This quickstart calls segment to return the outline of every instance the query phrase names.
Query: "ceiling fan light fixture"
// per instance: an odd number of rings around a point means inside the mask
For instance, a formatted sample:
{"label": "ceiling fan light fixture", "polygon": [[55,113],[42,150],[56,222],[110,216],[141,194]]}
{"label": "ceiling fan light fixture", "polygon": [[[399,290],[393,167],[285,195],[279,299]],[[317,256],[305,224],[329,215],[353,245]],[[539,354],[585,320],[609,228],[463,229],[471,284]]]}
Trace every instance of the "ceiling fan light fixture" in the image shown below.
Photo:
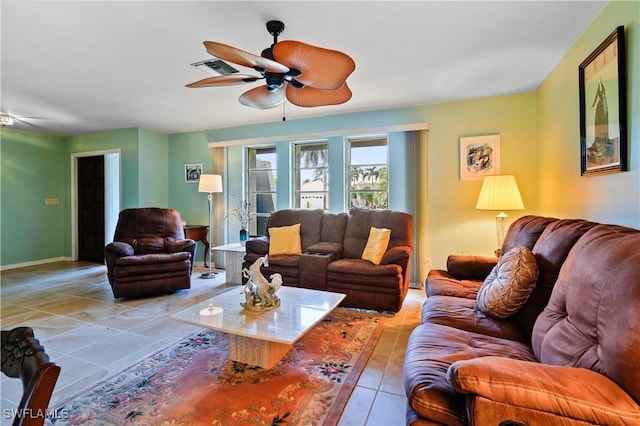
{"label": "ceiling fan light fixture", "polygon": [[269,91],[273,91],[278,89],[281,88],[284,83],[284,75],[282,74],[265,73],[265,77],[267,85]]}
{"label": "ceiling fan light fixture", "polygon": [[15,122],[14,116],[13,118],[12,116],[5,114],[1,114],[0,117],[0,126],[3,127],[9,126],[14,124]]}

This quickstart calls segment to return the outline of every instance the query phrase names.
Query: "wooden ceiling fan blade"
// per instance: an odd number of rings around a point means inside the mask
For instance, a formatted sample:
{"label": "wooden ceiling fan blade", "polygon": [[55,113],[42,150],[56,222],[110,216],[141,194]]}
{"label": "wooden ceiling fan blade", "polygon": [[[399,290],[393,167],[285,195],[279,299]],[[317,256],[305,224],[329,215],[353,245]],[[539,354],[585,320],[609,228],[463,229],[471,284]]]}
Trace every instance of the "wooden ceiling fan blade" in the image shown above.
{"label": "wooden ceiling fan blade", "polygon": [[225,44],[209,41],[205,41],[204,44],[208,53],[223,60],[229,61],[241,65],[253,68],[254,67],[258,67],[274,73],[285,73],[289,71],[288,67],[273,60],[259,56]]}
{"label": "wooden ceiling fan blade", "polygon": [[285,95],[284,86],[274,91],[269,91],[266,86],[261,86],[249,90],[242,94],[239,99],[240,103],[246,106],[258,109],[270,109],[282,104],[285,99]]}
{"label": "wooden ceiling fan blade", "polygon": [[345,81],[345,83],[338,90],[325,90],[317,89],[306,86],[302,88],[297,88],[291,84],[287,84],[286,93],[287,98],[292,104],[303,107],[312,107],[334,105],[345,103],[352,97],[352,93]]}
{"label": "wooden ceiling fan blade", "polygon": [[225,86],[238,85],[253,82],[264,78],[245,74],[231,74],[233,75],[228,75],[211,77],[200,80],[186,85],[186,87],[193,88]]}
{"label": "wooden ceiling fan blade", "polygon": [[355,64],[351,57],[339,51],[322,48],[296,41],[283,41],[276,44],[273,48],[274,59],[290,68],[298,70],[303,74],[294,78],[306,86],[323,90],[331,90],[340,89],[347,78],[355,69]]}

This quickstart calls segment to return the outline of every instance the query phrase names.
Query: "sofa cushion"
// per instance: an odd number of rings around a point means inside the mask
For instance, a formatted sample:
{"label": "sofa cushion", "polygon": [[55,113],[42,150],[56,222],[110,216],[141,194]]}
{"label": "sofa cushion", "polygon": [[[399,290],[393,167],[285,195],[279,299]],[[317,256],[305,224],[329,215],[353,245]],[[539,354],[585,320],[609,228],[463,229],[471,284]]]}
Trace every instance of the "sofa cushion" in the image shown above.
{"label": "sofa cushion", "polygon": [[321,239],[321,226],[323,219],[324,213],[322,209],[284,209],[271,213],[268,223],[267,228],[286,226],[300,224],[300,238],[302,251],[306,251],[307,247],[320,241]]}
{"label": "sofa cushion", "polygon": [[390,248],[400,246],[412,247],[413,232],[412,217],[408,214],[403,212],[387,210],[367,210],[354,208],[350,210],[344,236],[344,250],[343,254],[345,258],[360,259],[369,237],[371,227],[382,228],[386,228],[391,230],[391,234],[388,246]]}
{"label": "sofa cushion", "polygon": [[526,302],[535,285],[538,274],[538,269],[535,257],[528,247],[516,247],[503,255],[484,282],[477,294],[477,308],[483,312],[495,318],[506,318],[516,313]]}
{"label": "sofa cushion", "polygon": [[393,289],[398,289],[398,279],[402,274],[402,268],[396,264],[380,265],[375,265],[368,261],[361,259],[348,259],[344,258],[331,262],[327,267],[327,277],[328,281],[362,285],[372,289],[372,290],[387,286]]}
{"label": "sofa cushion", "polygon": [[335,256],[340,257],[342,250],[342,243],[334,242],[320,242],[310,245],[307,249],[306,253],[313,253],[332,254],[337,255]]}
{"label": "sofa cushion", "polygon": [[137,255],[122,257],[116,260],[112,272],[114,276],[119,278],[140,275],[150,275],[178,271],[189,271],[191,266],[191,257],[190,253],[183,252],[169,254],[165,253],[142,255]]}
{"label": "sofa cushion", "polygon": [[463,330],[516,341],[529,341],[525,339],[516,323],[509,319],[501,319],[492,317],[477,309],[476,300],[472,299],[439,295],[426,298],[422,306],[421,319],[422,323],[434,323],[457,328]]}
{"label": "sofa cushion", "polygon": [[339,243],[342,245],[344,238],[344,234],[348,218],[348,213],[327,213],[325,212],[322,217],[320,241],[324,242]]}
{"label": "sofa cushion", "polygon": [[300,232],[300,223],[288,226],[274,227],[268,229],[270,237],[269,256],[282,255],[297,255],[302,254]]}
{"label": "sofa cushion", "polygon": [[638,278],[640,274],[640,231],[615,225],[596,225],[583,235],[572,248],[561,269],[549,302],[537,319],[533,329],[532,346],[535,353],[542,363],[587,368],[602,374],[614,381],[634,398],[636,402],[640,402],[640,345],[640,289]]}
{"label": "sofa cushion", "polygon": [[512,317],[518,324],[525,334],[530,336],[536,319],[547,304],[560,270],[569,252],[578,239],[596,224],[595,223],[580,219],[559,219],[549,224],[538,239],[532,250],[536,257],[539,272],[535,287],[531,293],[525,305]]}
{"label": "sofa cushion", "polygon": [[391,230],[386,228],[381,228],[371,227],[368,239],[362,254],[362,259],[367,260],[376,265],[379,265],[387,249],[391,234]]}
{"label": "sofa cushion", "polygon": [[427,323],[417,326],[411,334],[408,342],[403,370],[404,385],[410,408],[422,418],[432,422],[428,424],[467,425],[465,396],[454,391],[447,377],[447,372],[451,364],[458,361],[493,355],[528,361],[536,361],[527,344],[466,331],[438,324]]}
{"label": "sofa cushion", "polygon": [[535,244],[549,224],[560,220],[556,218],[545,217],[533,215],[528,215],[519,218],[511,224],[505,236],[501,252],[505,253],[516,247],[526,247],[533,249]]}

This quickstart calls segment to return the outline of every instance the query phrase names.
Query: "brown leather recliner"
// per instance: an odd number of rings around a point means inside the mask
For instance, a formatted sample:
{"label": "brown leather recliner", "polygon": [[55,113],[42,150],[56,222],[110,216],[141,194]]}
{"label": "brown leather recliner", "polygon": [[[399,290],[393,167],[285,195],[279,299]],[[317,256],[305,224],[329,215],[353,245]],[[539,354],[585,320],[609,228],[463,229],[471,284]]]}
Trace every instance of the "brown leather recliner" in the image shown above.
{"label": "brown leather recliner", "polygon": [[190,288],[192,271],[196,250],[196,242],[190,239],[185,239],[180,213],[173,209],[157,208],[138,208],[126,209],[120,212],[113,242],[105,245],[105,257],[109,282],[115,298],[153,295],[172,292],[177,290]]}

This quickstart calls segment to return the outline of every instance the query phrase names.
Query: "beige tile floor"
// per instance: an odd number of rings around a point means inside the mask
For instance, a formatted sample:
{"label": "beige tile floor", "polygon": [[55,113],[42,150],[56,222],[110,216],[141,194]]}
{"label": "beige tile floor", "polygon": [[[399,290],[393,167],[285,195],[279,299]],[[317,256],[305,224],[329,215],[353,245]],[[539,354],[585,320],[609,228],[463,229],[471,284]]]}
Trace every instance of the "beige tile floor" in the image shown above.
{"label": "beige tile floor", "polygon": [[[114,299],[107,281],[105,266],[78,262],[61,262],[4,271],[0,276],[0,325],[4,330],[23,325],[31,326],[52,360],[63,368],[52,398],[52,404],[74,394],[102,378],[112,374],[152,352],[194,331],[197,327],[170,319],[170,314],[238,285],[225,284],[223,271],[215,279],[201,280],[199,271],[194,271],[191,289],[163,296],[126,300]],[[419,323],[421,306],[424,299],[424,291],[411,289],[401,311],[385,321],[385,329],[342,415],[339,425],[404,425],[406,402],[402,380],[402,368],[407,340],[411,331]],[[5,410],[15,408],[21,394],[21,381],[2,376],[0,383],[2,426],[12,424]]]}

